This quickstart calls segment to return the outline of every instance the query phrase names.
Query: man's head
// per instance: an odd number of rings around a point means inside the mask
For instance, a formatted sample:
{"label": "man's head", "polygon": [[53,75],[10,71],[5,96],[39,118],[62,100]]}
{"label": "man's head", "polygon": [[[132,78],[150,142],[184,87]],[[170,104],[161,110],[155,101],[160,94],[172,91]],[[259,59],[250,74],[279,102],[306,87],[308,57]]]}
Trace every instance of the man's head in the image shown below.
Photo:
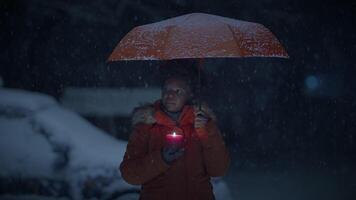
{"label": "man's head", "polygon": [[160,66],[159,70],[160,74],[160,78],[162,85],[162,96],[161,94],[162,103],[165,109],[170,112],[178,112],[182,110],[183,106],[189,102],[193,97],[197,88],[197,81],[198,73],[197,60],[193,59],[179,59],[177,60],[171,60],[167,62]]}
{"label": "man's head", "polygon": [[170,112],[177,112],[181,111],[184,106],[188,101],[192,99],[193,95],[193,93],[191,87],[189,83],[189,80],[184,79],[183,77],[174,76],[165,80],[162,88],[161,95],[162,103],[165,109]]}

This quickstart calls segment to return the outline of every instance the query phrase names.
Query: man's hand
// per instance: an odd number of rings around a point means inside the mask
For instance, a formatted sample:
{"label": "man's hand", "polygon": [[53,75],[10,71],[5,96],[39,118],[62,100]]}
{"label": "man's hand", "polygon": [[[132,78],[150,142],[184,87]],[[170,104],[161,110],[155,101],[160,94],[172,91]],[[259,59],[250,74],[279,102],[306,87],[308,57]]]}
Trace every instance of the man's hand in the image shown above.
{"label": "man's hand", "polygon": [[175,160],[182,156],[183,154],[184,156],[184,148],[179,148],[179,149],[172,147],[164,147],[161,152],[163,160],[168,164],[170,164]]}
{"label": "man's hand", "polygon": [[210,119],[204,112],[205,111],[199,110],[195,112],[195,118],[194,127],[197,128],[204,128],[206,124],[207,124]]}

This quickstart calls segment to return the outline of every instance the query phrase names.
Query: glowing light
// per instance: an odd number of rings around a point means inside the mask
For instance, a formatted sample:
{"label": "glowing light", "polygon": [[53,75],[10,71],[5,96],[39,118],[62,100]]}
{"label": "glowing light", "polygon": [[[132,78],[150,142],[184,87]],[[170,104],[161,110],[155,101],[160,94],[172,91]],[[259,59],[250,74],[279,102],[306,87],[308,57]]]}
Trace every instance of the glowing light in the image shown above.
{"label": "glowing light", "polygon": [[169,146],[177,148],[183,145],[183,135],[179,134],[176,133],[176,131],[172,131],[174,132],[171,132],[171,134],[167,134],[166,137],[166,144]]}
{"label": "glowing light", "polygon": [[313,75],[309,75],[305,80],[305,84],[308,89],[313,90],[317,89],[318,88],[320,84],[320,80],[315,76]]}

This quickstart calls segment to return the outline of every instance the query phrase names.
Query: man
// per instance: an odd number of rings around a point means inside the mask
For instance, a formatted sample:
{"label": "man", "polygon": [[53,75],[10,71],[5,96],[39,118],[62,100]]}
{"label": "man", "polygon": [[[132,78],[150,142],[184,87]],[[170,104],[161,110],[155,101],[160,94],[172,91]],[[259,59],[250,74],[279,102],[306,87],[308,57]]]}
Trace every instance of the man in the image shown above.
{"label": "man", "polygon": [[[216,125],[216,118],[209,108],[204,104],[201,111],[198,107],[191,104],[193,96],[192,88],[186,78],[178,76],[174,76],[165,80],[162,90],[161,100],[156,101],[153,105],[148,105],[135,109],[132,119],[133,127],[133,131],[129,140],[124,158],[120,166],[122,176],[128,183],[136,185],[142,185],[140,200],[210,200],[214,199],[210,177],[223,176],[226,172],[230,162],[230,158],[219,130]],[[172,146],[168,146],[164,136],[173,132],[181,133],[184,137],[184,145],[178,149]]]}

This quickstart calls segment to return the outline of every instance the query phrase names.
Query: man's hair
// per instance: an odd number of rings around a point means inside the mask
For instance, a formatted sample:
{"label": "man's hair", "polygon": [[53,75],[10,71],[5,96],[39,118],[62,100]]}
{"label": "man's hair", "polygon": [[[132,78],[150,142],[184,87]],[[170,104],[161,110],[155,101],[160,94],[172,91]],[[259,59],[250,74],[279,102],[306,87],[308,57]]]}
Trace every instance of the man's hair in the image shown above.
{"label": "man's hair", "polygon": [[[197,60],[189,59],[179,59],[181,60],[176,60],[168,61],[162,65],[161,65],[159,69],[160,73],[160,80],[162,87],[168,79],[172,79],[172,78],[184,81],[188,86],[193,94],[196,92],[198,84],[198,65]],[[201,69],[201,76],[203,82],[203,73]]]}

